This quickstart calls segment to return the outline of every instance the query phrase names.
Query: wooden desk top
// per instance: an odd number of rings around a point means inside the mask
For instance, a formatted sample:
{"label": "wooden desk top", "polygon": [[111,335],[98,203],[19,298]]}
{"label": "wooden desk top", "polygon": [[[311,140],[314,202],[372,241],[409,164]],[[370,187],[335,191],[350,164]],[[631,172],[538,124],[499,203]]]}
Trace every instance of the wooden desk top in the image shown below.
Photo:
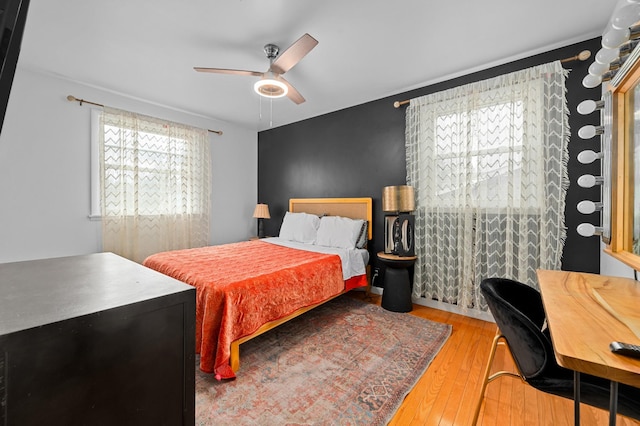
{"label": "wooden desk top", "polygon": [[613,354],[609,348],[610,342],[616,341],[640,345],[640,336],[633,330],[640,330],[640,282],[630,279],[575,272],[542,270],[538,270],[537,274],[557,361],[563,367],[635,386],[640,388],[640,360]]}

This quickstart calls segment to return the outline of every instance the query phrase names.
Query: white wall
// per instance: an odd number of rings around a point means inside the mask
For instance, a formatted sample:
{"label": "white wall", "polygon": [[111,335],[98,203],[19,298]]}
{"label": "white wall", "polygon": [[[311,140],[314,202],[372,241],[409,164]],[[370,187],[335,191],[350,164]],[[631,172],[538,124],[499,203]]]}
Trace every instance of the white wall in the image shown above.
{"label": "white wall", "polygon": [[243,240],[256,233],[256,225],[252,215],[257,198],[257,132],[233,125],[162,107],[19,67],[16,73],[0,139],[0,263],[14,261],[92,253],[101,251],[101,223],[88,218],[90,206],[90,105],[66,101],[67,94],[110,106],[210,129],[223,130],[223,135],[210,134],[212,158],[212,208],[211,245]]}
{"label": "white wall", "polygon": [[605,245],[601,241],[600,268],[600,274],[602,275],[623,277],[630,278],[634,278],[634,270],[630,267],[619,261],[610,255],[604,252]]}

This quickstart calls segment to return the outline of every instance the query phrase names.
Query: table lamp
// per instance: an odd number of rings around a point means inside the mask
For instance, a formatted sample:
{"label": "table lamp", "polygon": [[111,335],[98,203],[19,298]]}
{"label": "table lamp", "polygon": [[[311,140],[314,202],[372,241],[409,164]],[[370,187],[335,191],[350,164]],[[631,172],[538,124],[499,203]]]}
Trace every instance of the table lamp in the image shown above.
{"label": "table lamp", "polygon": [[382,199],[382,209],[385,213],[385,253],[401,256],[414,256],[415,252],[414,247],[414,226],[415,222],[414,217],[411,213],[415,210],[415,201],[414,188],[407,185],[389,186],[383,188]]}
{"label": "table lamp", "polygon": [[257,204],[252,217],[257,218],[258,228],[258,238],[264,238],[263,219],[270,219],[270,215],[269,210],[267,204]]}

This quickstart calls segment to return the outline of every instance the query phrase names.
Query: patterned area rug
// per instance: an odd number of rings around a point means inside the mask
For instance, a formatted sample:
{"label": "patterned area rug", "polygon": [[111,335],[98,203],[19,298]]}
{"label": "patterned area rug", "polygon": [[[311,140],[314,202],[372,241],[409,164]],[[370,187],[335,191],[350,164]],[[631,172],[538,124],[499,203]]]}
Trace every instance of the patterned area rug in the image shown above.
{"label": "patterned area rug", "polygon": [[342,296],[240,346],[241,366],[236,380],[219,382],[212,375],[201,372],[196,361],[196,425],[384,425],[390,420],[406,396],[426,369],[451,333],[450,325],[437,323],[408,314],[389,312],[378,306],[360,301],[347,296]]}

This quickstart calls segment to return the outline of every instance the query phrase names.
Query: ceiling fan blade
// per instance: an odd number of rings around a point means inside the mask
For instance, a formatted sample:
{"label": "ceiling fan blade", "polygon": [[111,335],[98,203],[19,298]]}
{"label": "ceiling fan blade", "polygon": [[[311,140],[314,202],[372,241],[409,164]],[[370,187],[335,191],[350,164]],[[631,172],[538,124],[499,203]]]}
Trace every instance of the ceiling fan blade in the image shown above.
{"label": "ceiling fan blade", "polygon": [[281,76],[277,74],[276,79],[282,82],[287,86],[288,90],[288,92],[286,96],[295,103],[298,104],[305,102],[305,98],[285,79]]}
{"label": "ceiling fan blade", "polygon": [[308,34],[305,34],[301,37],[275,59],[270,68],[274,73],[282,74],[286,72],[294,66],[318,44],[317,40]]}
{"label": "ceiling fan blade", "polygon": [[265,73],[261,72],[242,70],[228,69],[216,68],[194,67],[194,70],[198,72],[218,73],[225,74],[241,75],[252,76],[256,76],[260,77]]}

